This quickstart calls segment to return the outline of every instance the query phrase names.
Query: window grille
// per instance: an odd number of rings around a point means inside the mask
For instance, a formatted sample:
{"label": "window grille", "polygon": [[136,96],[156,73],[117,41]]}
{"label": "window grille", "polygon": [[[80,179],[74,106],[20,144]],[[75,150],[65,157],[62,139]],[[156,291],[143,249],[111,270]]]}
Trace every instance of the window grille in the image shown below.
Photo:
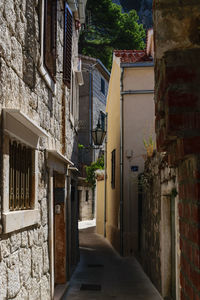
{"label": "window grille", "polygon": [[19,210],[30,209],[32,205],[31,201],[32,189],[32,151],[30,148],[23,146],[15,141],[9,143],[9,207],[11,211],[15,210]]}
{"label": "window grille", "polygon": [[116,150],[113,150],[111,154],[111,186],[114,190],[115,186],[115,176],[116,160]]}
{"label": "window grille", "polygon": [[63,63],[63,80],[64,84],[66,84],[68,88],[70,88],[71,80],[71,71],[72,43],[72,13],[67,3],[65,3],[64,18],[64,44]]}
{"label": "window grille", "polygon": [[44,20],[44,64],[52,78],[55,82],[56,70],[56,54],[57,26],[57,0],[44,0],[44,9],[45,13]]}

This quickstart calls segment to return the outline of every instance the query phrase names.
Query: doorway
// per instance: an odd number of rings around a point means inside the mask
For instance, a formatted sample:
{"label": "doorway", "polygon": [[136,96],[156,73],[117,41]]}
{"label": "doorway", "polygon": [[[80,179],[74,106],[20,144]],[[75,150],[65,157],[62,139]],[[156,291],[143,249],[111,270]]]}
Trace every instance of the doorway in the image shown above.
{"label": "doorway", "polygon": [[54,285],[66,283],[67,279],[66,269],[67,267],[67,263],[66,259],[67,255],[66,242],[66,228],[65,193],[65,176],[61,174],[54,172],[53,177],[53,195],[54,203],[53,207],[54,227]]}

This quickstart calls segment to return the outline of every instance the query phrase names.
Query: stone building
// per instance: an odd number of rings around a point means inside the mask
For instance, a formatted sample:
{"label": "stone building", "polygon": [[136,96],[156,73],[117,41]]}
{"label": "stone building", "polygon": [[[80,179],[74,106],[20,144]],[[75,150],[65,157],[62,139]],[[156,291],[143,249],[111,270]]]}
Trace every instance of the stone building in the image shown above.
{"label": "stone building", "polygon": [[2,0],[0,4],[0,115],[1,122],[0,159],[0,270],[0,299],[53,299],[55,287],[59,284],[66,284],[78,259],[77,230],[77,171],[76,167],[78,159],[77,152],[78,100],[80,72],[78,54],[78,45],[79,31],[84,19],[85,1],[38,0],[30,1]]}
{"label": "stone building", "polygon": [[93,219],[95,212],[95,194],[85,181],[85,166],[90,164],[98,159],[99,155],[103,154],[102,150],[96,150],[93,148],[93,144],[91,132],[92,129],[96,128],[99,121],[101,127],[105,129],[105,123],[106,115],[105,111],[106,107],[106,102],[108,90],[108,85],[110,76],[109,72],[100,60],[88,56],[80,55],[80,58],[82,62],[83,78],[85,84],[80,87],[79,110],[79,123],[78,142],[84,147],[79,149],[79,168],[81,172],[81,176],[79,179],[78,193],[79,207],[79,216],[80,220]]}
{"label": "stone building", "polygon": [[200,3],[198,0],[188,1],[154,0],[154,7],[155,50],[155,79],[156,83],[155,90],[156,124],[157,142],[158,150],[166,152],[169,165],[177,168],[178,178],[178,208],[177,208],[179,228],[176,233],[179,239],[180,263],[180,267],[175,275],[181,280],[177,286],[176,299],[186,300],[199,299],[200,295],[200,233],[199,229],[200,223],[199,196],[200,188],[199,184],[200,174],[199,170],[200,162],[200,124],[199,120],[200,94],[199,84],[200,78],[200,70],[199,66],[200,58]]}
{"label": "stone building", "polygon": [[179,242],[178,227],[179,229],[178,218],[178,205],[177,180],[178,178],[177,169],[168,166],[167,159],[165,153],[158,153],[154,152],[151,158],[150,156],[145,163],[144,173],[140,176],[139,191],[139,241],[138,257],[145,271],[164,299],[180,299],[179,292],[179,278],[178,274],[180,261]]}

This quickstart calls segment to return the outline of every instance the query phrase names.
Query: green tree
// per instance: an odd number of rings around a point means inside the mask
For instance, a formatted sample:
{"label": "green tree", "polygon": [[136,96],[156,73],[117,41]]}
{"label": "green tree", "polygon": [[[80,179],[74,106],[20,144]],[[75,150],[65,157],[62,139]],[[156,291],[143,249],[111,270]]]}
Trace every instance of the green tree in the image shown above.
{"label": "green tree", "polygon": [[91,21],[89,17],[85,29],[81,33],[79,43],[79,50],[82,54],[98,58],[102,61],[107,68],[110,69],[112,64],[112,54],[114,49],[127,49],[144,49],[145,45],[144,40],[145,36],[145,32],[142,24],[138,24],[138,16],[135,10],[132,10],[128,13],[122,13],[120,6],[115,4],[110,0],[102,0],[96,1],[92,0],[88,0],[86,10],[91,13]]}

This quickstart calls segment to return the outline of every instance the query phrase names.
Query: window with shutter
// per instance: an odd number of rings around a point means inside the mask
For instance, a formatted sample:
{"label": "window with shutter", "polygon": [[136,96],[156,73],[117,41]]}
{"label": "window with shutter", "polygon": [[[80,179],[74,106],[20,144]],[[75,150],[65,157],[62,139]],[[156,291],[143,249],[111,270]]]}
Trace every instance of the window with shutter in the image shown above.
{"label": "window with shutter", "polygon": [[67,3],[65,3],[64,18],[64,44],[63,63],[63,80],[69,89],[70,88],[71,80],[71,67],[72,47],[72,13]]}
{"label": "window with shutter", "polygon": [[32,200],[32,189],[31,191],[32,183],[32,150],[29,148],[15,141],[13,142],[10,141],[9,148],[9,205],[10,211],[16,210],[20,210],[31,209],[33,205]]}
{"label": "window with shutter", "polygon": [[47,70],[54,81],[55,81],[56,71],[56,50],[57,30],[57,0],[44,0],[44,64]]}

